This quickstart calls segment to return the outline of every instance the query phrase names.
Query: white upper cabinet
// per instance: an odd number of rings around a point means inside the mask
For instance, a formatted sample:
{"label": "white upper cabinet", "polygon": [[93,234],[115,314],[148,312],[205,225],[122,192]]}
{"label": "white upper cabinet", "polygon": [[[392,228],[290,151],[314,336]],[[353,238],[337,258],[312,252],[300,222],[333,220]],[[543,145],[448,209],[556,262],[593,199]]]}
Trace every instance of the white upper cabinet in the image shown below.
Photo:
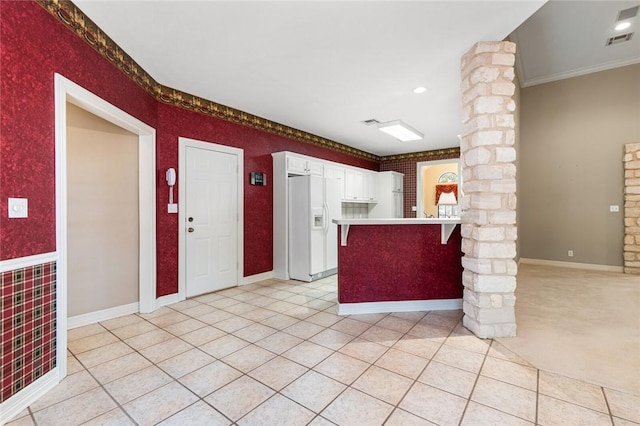
{"label": "white upper cabinet", "polygon": [[364,172],[364,201],[369,202],[376,202],[378,199],[378,172]]}
{"label": "white upper cabinet", "polygon": [[403,189],[403,174],[392,172],[393,180],[393,189],[391,189],[395,192],[404,192]]}
{"label": "white upper cabinet", "polygon": [[289,174],[306,175],[312,175],[323,176],[323,165],[321,161],[316,161],[294,156],[289,155],[286,159],[287,167],[287,171]]}
{"label": "white upper cabinet", "polygon": [[344,201],[360,202],[364,200],[364,173],[360,170],[347,168],[345,171],[345,194]]}
{"label": "white upper cabinet", "polygon": [[370,203],[377,203],[379,195],[378,172],[368,170],[323,160],[294,153],[286,152],[276,153],[273,156],[280,155],[286,165],[287,176],[296,175],[310,175],[323,176],[327,178],[339,179],[342,183],[341,188],[342,189],[341,198],[343,202]]}

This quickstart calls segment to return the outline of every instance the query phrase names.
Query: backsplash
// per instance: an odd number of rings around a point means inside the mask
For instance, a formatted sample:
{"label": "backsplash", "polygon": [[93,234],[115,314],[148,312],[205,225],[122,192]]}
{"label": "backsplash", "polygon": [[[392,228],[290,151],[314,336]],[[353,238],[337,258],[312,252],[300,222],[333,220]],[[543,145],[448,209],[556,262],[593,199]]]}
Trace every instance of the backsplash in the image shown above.
{"label": "backsplash", "polygon": [[342,219],[353,219],[368,218],[369,204],[363,203],[342,203]]}
{"label": "backsplash", "polygon": [[0,378],[0,403],[4,401],[56,367],[56,262],[51,262],[0,273],[0,335],[2,335],[2,344]]}

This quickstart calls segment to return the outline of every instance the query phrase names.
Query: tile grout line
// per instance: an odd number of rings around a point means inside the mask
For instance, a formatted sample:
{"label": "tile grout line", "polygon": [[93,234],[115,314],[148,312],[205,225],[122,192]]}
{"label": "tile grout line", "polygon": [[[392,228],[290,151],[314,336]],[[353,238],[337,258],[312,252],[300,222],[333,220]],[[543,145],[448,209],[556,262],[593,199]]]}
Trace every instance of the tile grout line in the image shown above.
{"label": "tile grout line", "polygon": [[[468,398],[466,398],[466,403],[459,421],[458,424],[460,426],[465,417],[467,410],[476,387],[481,375],[481,372],[483,368],[494,340],[492,339],[484,355],[483,360],[477,373],[475,378],[474,383],[469,394]],[[460,324],[462,324],[462,320],[461,318]]]}

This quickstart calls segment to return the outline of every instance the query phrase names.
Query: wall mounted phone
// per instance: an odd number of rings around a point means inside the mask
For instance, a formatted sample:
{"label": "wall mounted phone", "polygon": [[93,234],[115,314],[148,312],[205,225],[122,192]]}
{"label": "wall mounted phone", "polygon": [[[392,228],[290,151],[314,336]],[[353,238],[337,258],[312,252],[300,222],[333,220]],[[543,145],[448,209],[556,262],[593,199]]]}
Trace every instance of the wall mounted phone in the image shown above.
{"label": "wall mounted phone", "polygon": [[176,172],[174,168],[168,168],[166,172],[166,178],[167,184],[171,187],[173,187],[175,185],[176,179]]}
{"label": "wall mounted phone", "polygon": [[166,172],[166,180],[169,187],[170,187],[169,196],[168,213],[177,213],[178,209],[177,210],[177,205],[173,201],[173,187],[176,182],[176,172],[174,168],[169,168]]}

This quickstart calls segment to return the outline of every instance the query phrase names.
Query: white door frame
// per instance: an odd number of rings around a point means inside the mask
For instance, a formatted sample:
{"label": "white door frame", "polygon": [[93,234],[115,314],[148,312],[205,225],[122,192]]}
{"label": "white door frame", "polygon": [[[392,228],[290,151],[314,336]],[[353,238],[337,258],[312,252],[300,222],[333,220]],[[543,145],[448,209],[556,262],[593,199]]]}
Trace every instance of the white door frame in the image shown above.
{"label": "white door frame", "polygon": [[186,294],[186,211],[186,148],[189,147],[230,154],[237,156],[238,162],[237,186],[238,190],[237,203],[238,220],[237,235],[238,240],[237,249],[237,260],[238,264],[237,285],[242,285],[244,277],[243,271],[244,261],[244,207],[244,163],[243,158],[245,152],[241,149],[213,143],[181,137],[179,137],[178,191],[178,222],[179,238],[178,291],[179,300],[186,300]]}
{"label": "white door frame", "polygon": [[143,313],[155,310],[156,288],[156,212],[155,130],[141,121],[102,99],[68,79],[56,73],[54,78],[55,84],[55,157],[56,191],[56,250],[58,254],[57,273],[57,365],[60,380],[66,376],[67,326],[67,170],[67,102],[74,104],[118,126],[138,135],[139,157],[139,311]]}

